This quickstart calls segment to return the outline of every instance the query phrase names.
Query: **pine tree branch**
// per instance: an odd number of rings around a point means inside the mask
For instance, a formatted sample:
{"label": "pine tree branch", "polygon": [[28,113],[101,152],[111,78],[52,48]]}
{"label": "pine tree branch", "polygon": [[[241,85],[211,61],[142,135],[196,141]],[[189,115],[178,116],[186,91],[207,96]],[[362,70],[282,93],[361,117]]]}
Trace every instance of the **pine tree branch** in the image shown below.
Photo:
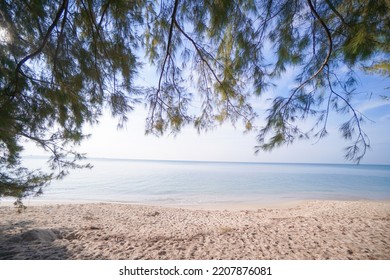
{"label": "pine tree branch", "polygon": [[107,1],[106,6],[105,4],[104,9],[103,11],[100,19],[98,25],[99,29],[101,27],[104,17],[106,13],[107,12],[111,1]]}
{"label": "pine tree branch", "polygon": [[199,56],[203,63],[204,62],[207,66],[207,67],[210,71],[218,83],[222,85],[222,83],[218,77],[214,70],[209,63],[204,57],[202,51],[199,46],[197,42],[188,35],[180,26],[176,21],[175,24],[178,29],[184,36],[186,38],[191,42]]}
{"label": "pine tree branch", "polygon": [[[330,95],[335,95],[336,97],[341,99],[352,112],[353,116],[352,118],[355,120],[356,124],[358,130],[357,137],[352,147],[347,148],[347,153],[345,157],[351,160],[355,160],[358,164],[366,153],[368,148],[370,148],[369,138],[363,130],[361,126],[362,120],[361,118],[362,114],[354,108],[348,100],[334,90],[332,84],[330,80],[329,73],[329,69],[327,72],[327,79],[328,85],[331,91]],[[358,146],[360,143],[363,147],[363,150],[358,155],[359,151]],[[328,109],[329,111],[329,104]]]}
{"label": "pine tree branch", "polygon": [[57,60],[59,52],[60,46],[61,46],[63,42],[63,38],[65,26],[67,20],[68,10],[68,3],[66,3],[64,11],[64,14],[61,25],[60,33],[58,37],[57,42],[56,50],[54,56],[53,63],[54,61],[54,68],[53,72],[55,72],[57,67]]}
{"label": "pine tree branch", "polygon": [[174,25],[175,27],[177,8],[178,8],[179,0],[175,0],[175,1],[171,18],[170,30],[169,31],[168,39],[165,57],[163,63],[162,68],[159,79],[158,86],[158,92],[160,91],[161,87],[162,77],[164,73],[166,63],[168,59],[168,58],[171,54],[171,45],[173,33]]}
{"label": "pine tree branch", "polygon": [[309,81],[316,77],[319,73],[323,71],[324,67],[327,65],[333,50],[333,45],[332,36],[330,31],[326,24],[317,12],[312,3],[311,0],[307,0],[308,3],[311,10],[311,11],[318,20],[322,26],[325,31],[328,40],[329,46],[327,47],[329,47],[327,55],[321,66],[317,71],[317,72],[313,74],[313,76],[308,79]]}
{"label": "pine tree branch", "polygon": [[301,89],[312,80],[316,78],[324,69],[326,65],[328,65],[329,60],[333,50],[333,45],[332,36],[329,29],[326,24],[317,12],[312,3],[311,0],[307,0],[309,6],[311,11],[318,20],[323,28],[326,34],[328,41],[328,51],[327,55],[321,65],[316,72],[302,83],[296,88],[295,88],[293,92],[288,99],[280,109],[281,110],[287,106],[298,91]]}
{"label": "pine tree branch", "polygon": [[[291,143],[294,137],[288,133],[291,129],[294,133],[295,128],[290,125],[287,118],[286,113],[287,108],[295,96],[298,92],[300,90],[319,75],[324,69],[327,66],[332,53],[333,47],[332,35],[328,27],[316,10],[310,0],[307,0],[307,2],[313,15],[317,18],[325,32],[328,40],[328,51],[326,56],[321,65],[314,74],[313,74],[303,82],[299,86],[295,88],[288,98],[279,98],[274,101],[273,109],[270,109],[271,114],[267,117],[268,121],[266,125],[260,132],[258,136],[258,142],[263,143],[266,135],[272,128],[278,129],[278,134],[271,138],[271,143],[261,145],[257,147],[257,152],[261,149],[266,150],[270,150],[277,145],[281,145],[284,141],[284,143]],[[305,113],[309,110],[308,106],[304,109]],[[288,140],[285,139],[286,136]]]}
{"label": "pine tree branch", "polygon": [[171,17],[171,22],[168,37],[167,45],[165,55],[160,74],[158,83],[158,87],[156,92],[154,95],[153,106],[152,104],[151,114],[150,114],[152,119],[149,121],[152,123],[154,122],[153,118],[157,103],[158,100],[162,101],[160,97],[159,97],[161,89],[163,76],[165,72],[166,62],[167,64],[168,59],[171,55],[171,48],[173,32],[176,20],[176,15],[179,4],[179,0],[175,0],[173,10]]}
{"label": "pine tree branch", "polygon": [[336,8],[332,3],[331,1],[327,0],[324,1],[328,4],[329,7],[341,21],[346,27],[350,28],[350,25],[345,21],[344,17],[340,14]]}
{"label": "pine tree branch", "polygon": [[[226,93],[226,88],[222,81],[219,78],[217,74],[212,67],[207,59],[205,58],[203,53],[198,43],[186,33],[178,23],[179,22],[175,21],[175,25],[178,30],[182,33],[185,38],[191,42],[195,49],[200,59],[207,67],[216,81],[224,90]],[[238,110],[236,105],[233,104],[229,97],[227,93],[226,94],[226,105],[228,112],[229,110],[229,106],[233,110],[235,114],[242,117],[245,121],[250,122],[251,122],[251,118],[242,113]],[[217,59],[216,62],[218,62]]]}
{"label": "pine tree branch", "polygon": [[17,93],[18,85],[18,81],[19,73],[21,72],[21,68],[25,62],[26,63],[29,60],[38,55],[42,52],[48,41],[54,28],[56,27],[62,15],[68,4],[68,0],[63,0],[62,4],[58,11],[57,12],[56,16],[52,23],[49,27],[47,31],[43,40],[37,49],[33,52],[26,56],[21,60],[18,63],[15,70],[15,89],[12,97],[13,99],[16,93]]}

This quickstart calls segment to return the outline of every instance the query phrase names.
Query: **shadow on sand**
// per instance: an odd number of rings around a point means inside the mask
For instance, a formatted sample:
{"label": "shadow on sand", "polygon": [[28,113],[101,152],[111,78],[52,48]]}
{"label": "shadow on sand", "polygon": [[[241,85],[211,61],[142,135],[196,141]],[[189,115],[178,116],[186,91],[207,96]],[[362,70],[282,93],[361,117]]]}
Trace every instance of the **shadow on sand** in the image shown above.
{"label": "shadow on sand", "polygon": [[4,228],[0,229],[0,260],[7,260],[18,259],[20,260],[35,259],[41,260],[68,259],[71,255],[67,248],[63,245],[62,239],[69,233],[69,229],[31,229],[31,222],[27,221],[21,221],[23,222],[18,222]]}

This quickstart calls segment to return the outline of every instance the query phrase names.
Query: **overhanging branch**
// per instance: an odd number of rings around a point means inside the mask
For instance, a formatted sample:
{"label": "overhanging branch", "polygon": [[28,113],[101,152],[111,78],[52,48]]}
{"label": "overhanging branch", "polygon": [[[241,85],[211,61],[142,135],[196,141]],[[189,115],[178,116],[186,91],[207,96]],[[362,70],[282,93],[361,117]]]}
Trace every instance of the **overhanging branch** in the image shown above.
{"label": "overhanging branch", "polygon": [[282,109],[286,107],[289,104],[296,93],[312,80],[318,76],[324,69],[326,65],[328,65],[329,60],[333,50],[333,45],[332,36],[329,29],[314,7],[311,1],[312,0],[307,0],[309,6],[311,11],[318,20],[323,28],[326,34],[328,41],[329,46],[328,47],[328,51],[327,55],[318,70],[311,76],[302,83],[296,88],[294,90],[287,101],[281,108]]}
{"label": "overhanging branch", "polygon": [[19,72],[21,72],[21,68],[25,62],[26,63],[29,60],[38,55],[42,52],[48,41],[54,28],[56,27],[60,19],[68,4],[68,0],[63,0],[62,4],[57,12],[56,16],[52,23],[49,27],[43,39],[43,40],[37,49],[33,52],[26,56],[21,60],[18,63],[15,70],[15,90],[13,96],[14,97],[17,92],[17,91]]}

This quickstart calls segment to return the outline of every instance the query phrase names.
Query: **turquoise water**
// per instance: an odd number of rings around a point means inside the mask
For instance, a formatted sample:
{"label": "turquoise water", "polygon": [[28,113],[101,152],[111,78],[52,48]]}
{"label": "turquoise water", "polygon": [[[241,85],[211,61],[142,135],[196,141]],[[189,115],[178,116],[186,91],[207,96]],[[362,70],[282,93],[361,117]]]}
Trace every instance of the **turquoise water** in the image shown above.
{"label": "turquoise water", "polygon": [[[308,164],[239,163],[173,161],[113,160],[105,159],[89,159],[94,166],[92,170],[76,170],[63,180],[54,182],[44,190],[44,194],[33,200],[102,201],[140,203],[166,205],[194,205],[222,203],[257,203],[278,202],[307,199],[361,199],[384,200],[390,199],[390,166],[380,165],[358,165]],[[44,159],[34,158],[27,158],[24,163],[28,166],[39,166],[44,163]]]}

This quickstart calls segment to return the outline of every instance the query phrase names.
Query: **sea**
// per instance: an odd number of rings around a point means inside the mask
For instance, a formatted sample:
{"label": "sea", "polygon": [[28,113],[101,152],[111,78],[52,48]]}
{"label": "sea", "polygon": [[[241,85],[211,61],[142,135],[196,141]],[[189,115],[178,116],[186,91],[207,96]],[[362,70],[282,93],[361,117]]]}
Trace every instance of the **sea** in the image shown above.
{"label": "sea", "polygon": [[[72,170],[70,174],[61,180],[55,180],[48,186],[43,189],[43,194],[37,197],[26,198],[25,201],[50,202],[62,201],[73,202],[113,202],[170,206],[194,206],[242,203],[247,204],[267,204],[306,200],[390,200],[390,165],[340,164],[267,163],[178,161],[106,159],[87,159],[94,167],[90,169],[84,169]],[[35,157],[28,157],[23,160],[25,165],[32,168],[45,167],[45,158]],[[12,198],[1,198],[6,201]]]}

